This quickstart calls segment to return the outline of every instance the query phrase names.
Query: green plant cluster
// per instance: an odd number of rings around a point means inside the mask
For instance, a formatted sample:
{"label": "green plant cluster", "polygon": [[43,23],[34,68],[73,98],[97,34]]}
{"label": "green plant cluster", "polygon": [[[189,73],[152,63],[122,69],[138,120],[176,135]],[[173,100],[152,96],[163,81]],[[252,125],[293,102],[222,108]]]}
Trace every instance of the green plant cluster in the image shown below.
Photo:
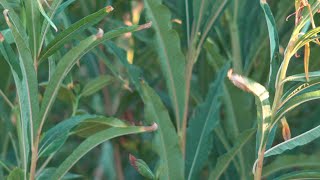
{"label": "green plant cluster", "polygon": [[3,13],[0,23],[0,179],[16,180],[69,179],[153,179],[157,180],[238,179],[244,180],[249,179],[320,179],[319,143],[320,127],[318,122],[320,110],[317,101],[312,101],[320,98],[319,43],[320,23],[317,13],[320,8],[320,0],[286,0],[276,1],[256,0],[108,0],[0,0],[0,9]]}

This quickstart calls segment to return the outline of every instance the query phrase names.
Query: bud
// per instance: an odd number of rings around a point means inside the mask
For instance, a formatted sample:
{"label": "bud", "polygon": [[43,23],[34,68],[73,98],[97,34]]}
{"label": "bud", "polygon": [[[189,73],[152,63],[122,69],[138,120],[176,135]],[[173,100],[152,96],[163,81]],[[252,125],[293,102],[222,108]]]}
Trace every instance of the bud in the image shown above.
{"label": "bud", "polygon": [[284,140],[286,141],[290,139],[291,139],[291,133],[290,128],[285,118],[284,117],[281,121],[282,125],[282,135]]}
{"label": "bud", "polygon": [[154,179],[155,177],[153,173],[148,166],[142,159],[138,159],[132,155],[130,153],[129,156],[129,160],[131,165],[136,169],[138,173],[145,177],[149,179]]}
{"label": "bud", "polygon": [[111,6],[106,6],[106,12],[109,13],[115,9]]}

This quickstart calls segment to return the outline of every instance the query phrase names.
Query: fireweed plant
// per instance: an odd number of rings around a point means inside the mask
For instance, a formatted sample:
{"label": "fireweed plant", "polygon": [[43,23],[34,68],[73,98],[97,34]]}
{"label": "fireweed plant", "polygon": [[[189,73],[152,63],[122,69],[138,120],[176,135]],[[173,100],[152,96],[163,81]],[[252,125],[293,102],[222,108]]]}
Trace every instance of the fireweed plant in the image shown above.
{"label": "fireweed plant", "polygon": [[[11,102],[1,90],[1,95],[5,98],[12,111],[12,121],[16,129],[18,138],[18,143],[13,145],[16,152],[16,168],[12,169],[7,165],[1,161],[1,164],[8,173],[7,179],[28,179],[32,180],[47,177],[51,179],[61,179],[78,160],[96,146],[112,138],[124,135],[153,131],[157,129],[157,123],[152,123],[148,126],[132,126],[114,117],[105,117],[100,115],[77,113],[77,103],[81,97],[86,97],[91,95],[103,87],[110,82],[110,77],[106,76],[102,76],[91,82],[77,93],[77,97],[72,102],[74,111],[72,116],[52,127],[48,131],[43,131],[43,128],[47,122],[48,117],[54,103],[63,85],[63,81],[73,67],[81,57],[98,45],[108,40],[122,35],[126,33],[142,30],[150,27],[151,23],[118,28],[105,33],[102,29],[95,30],[95,33],[79,41],[74,47],[69,50],[59,59],[55,59],[51,57],[55,53],[68,42],[76,38],[77,34],[82,32],[92,26],[95,25],[112,12],[113,6],[107,6],[94,13],[83,18],[71,25],[66,29],[54,36],[50,29],[50,25],[56,32],[58,30],[53,21],[57,12],[61,12],[66,6],[66,2],[62,4],[63,0],[55,0],[47,4],[47,12],[45,12],[41,0],[27,0],[21,1],[18,10],[21,14],[17,14],[10,3],[5,0],[1,0],[0,3],[4,9],[3,15],[8,28],[0,37],[1,42],[0,47],[1,53],[10,68],[14,80],[18,102],[17,104]],[[68,137],[72,135],[71,130],[83,123],[90,123],[106,127],[101,129],[87,133],[86,138],[60,165],[55,168],[46,168],[46,164],[52,159],[55,154],[64,144]],[[41,72],[41,63],[49,63],[49,72],[47,82],[43,83],[39,83],[38,72]],[[42,95],[38,90],[40,86],[45,86],[45,90]],[[39,159],[47,159],[39,164]]]}
{"label": "fireweed plant", "polygon": [[[314,16],[320,7],[320,0],[293,0],[270,1],[270,7],[266,0],[146,0],[119,1],[57,0],[0,0],[0,4],[3,11],[0,39],[0,179],[19,180],[85,178],[106,179],[158,179],[162,180],[227,179],[288,179],[319,178],[319,155],[289,155],[282,152],[308,143],[320,136],[320,126],[316,127],[295,137],[291,137],[289,123],[293,133],[297,133],[292,118],[288,112],[305,102],[320,98],[320,71],[309,71],[309,60],[319,42],[320,29]],[[290,66],[294,57],[303,59],[304,68]],[[282,130],[283,139],[278,145],[277,133],[278,125]],[[305,73],[289,75],[298,68]],[[266,86],[258,82],[268,81]],[[256,105],[257,113],[251,111]],[[287,44],[285,49],[279,44]],[[270,9],[275,10],[275,16]]]}
{"label": "fireweed plant", "polygon": [[[320,0],[311,1],[295,0],[295,27],[284,53],[283,58],[280,62],[279,49],[279,42],[274,18],[266,1],[261,0],[260,3],[264,11],[267,22],[269,34],[271,50],[271,54],[269,80],[269,86],[266,87],[246,77],[234,73],[231,68],[228,72],[228,77],[234,85],[245,91],[251,93],[255,96],[257,109],[257,124],[258,128],[257,135],[257,159],[253,167],[254,179],[258,180],[261,179],[264,158],[281,153],[286,150],[306,144],[318,137],[318,127],[308,131],[296,137],[291,139],[291,134],[289,126],[285,117],[287,112],[291,111],[302,103],[316,99],[319,99],[319,72],[308,72],[310,53],[310,43],[313,42],[319,45],[318,37],[317,33],[320,33],[320,27],[316,27],[313,17],[319,8]],[[305,73],[287,76],[288,67],[293,56],[300,56],[298,50],[304,46],[304,67]],[[274,136],[274,130],[279,122],[282,122],[282,134],[285,141],[273,147],[267,147],[272,143]],[[298,82],[295,84],[285,88],[286,83]],[[311,29],[309,27],[311,23]]]}

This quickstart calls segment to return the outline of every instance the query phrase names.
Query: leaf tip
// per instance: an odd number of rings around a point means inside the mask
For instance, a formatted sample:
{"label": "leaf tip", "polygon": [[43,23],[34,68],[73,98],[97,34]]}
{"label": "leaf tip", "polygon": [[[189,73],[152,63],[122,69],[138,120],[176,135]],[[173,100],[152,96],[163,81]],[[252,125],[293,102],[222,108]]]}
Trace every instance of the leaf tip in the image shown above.
{"label": "leaf tip", "polygon": [[137,161],[136,157],[131,154],[129,154],[129,161],[132,166],[137,170],[138,169],[136,163],[136,159]]}
{"label": "leaf tip", "polygon": [[3,12],[3,14],[7,23],[9,23],[10,22],[8,16],[9,10],[7,9],[6,8]]}
{"label": "leaf tip", "polygon": [[151,126],[147,126],[143,127],[144,130],[148,132],[154,131],[158,129],[158,127],[157,123],[153,123]]}
{"label": "leaf tip", "polygon": [[97,33],[96,36],[97,39],[101,39],[103,37],[104,31],[100,28],[99,28]]}
{"label": "leaf tip", "polygon": [[233,73],[233,69],[229,69],[227,75],[230,81],[237,87],[243,90],[248,92],[252,92],[247,86],[245,83],[245,82],[244,78],[240,75]]}
{"label": "leaf tip", "polygon": [[106,12],[109,13],[115,9],[111,6],[106,6]]}
{"label": "leaf tip", "polygon": [[152,25],[152,21],[151,21],[147,23],[139,26],[137,30],[139,31],[140,30],[147,29],[151,27]]}
{"label": "leaf tip", "polygon": [[5,40],[3,35],[0,31],[0,42],[3,42]]}

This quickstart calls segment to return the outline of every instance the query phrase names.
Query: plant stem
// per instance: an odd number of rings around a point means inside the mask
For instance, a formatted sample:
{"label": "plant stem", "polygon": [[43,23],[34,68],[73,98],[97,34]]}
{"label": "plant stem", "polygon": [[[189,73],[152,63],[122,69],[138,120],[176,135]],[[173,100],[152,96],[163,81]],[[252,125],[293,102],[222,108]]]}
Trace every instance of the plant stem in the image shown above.
{"label": "plant stem", "polygon": [[123,167],[122,169],[121,158],[119,146],[120,145],[116,144],[114,146],[114,151],[115,163],[116,169],[117,179],[120,180],[124,180]]}
{"label": "plant stem", "polygon": [[54,153],[50,155],[41,166],[37,172],[36,171],[36,176],[38,176],[45,168],[52,159],[54,157],[55,153]]}
{"label": "plant stem", "polygon": [[187,60],[186,71],[186,83],[185,88],[186,86],[185,98],[184,115],[183,115],[181,131],[182,134],[180,134],[178,135],[182,138],[181,141],[181,146],[183,157],[185,157],[186,137],[187,122],[188,110],[188,105],[190,90],[190,86],[192,74],[193,64],[193,59],[190,58],[190,60],[187,55],[187,57],[188,62]]}
{"label": "plant stem", "polygon": [[5,163],[0,160],[0,166],[2,166],[6,171],[10,173],[11,170],[7,167]]}
{"label": "plant stem", "polygon": [[259,151],[258,158],[258,160],[255,173],[254,176],[254,180],[261,180],[262,171],[263,167],[263,162],[264,158],[265,148],[267,146],[263,145],[265,146]]}
{"label": "plant stem", "polygon": [[38,157],[38,148],[40,140],[41,130],[42,129],[41,126],[38,130],[36,137],[36,138],[33,145],[32,146],[32,155],[31,159],[30,174],[30,180],[34,180],[35,179],[36,169]]}
{"label": "plant stem", "polygon": [[13,103],[11,103],[11,102],[8,98],[3,92],[4,91],[0,90],[0,96],[2,96],[5,101],[10,107],[12,110],[14,107]]}

